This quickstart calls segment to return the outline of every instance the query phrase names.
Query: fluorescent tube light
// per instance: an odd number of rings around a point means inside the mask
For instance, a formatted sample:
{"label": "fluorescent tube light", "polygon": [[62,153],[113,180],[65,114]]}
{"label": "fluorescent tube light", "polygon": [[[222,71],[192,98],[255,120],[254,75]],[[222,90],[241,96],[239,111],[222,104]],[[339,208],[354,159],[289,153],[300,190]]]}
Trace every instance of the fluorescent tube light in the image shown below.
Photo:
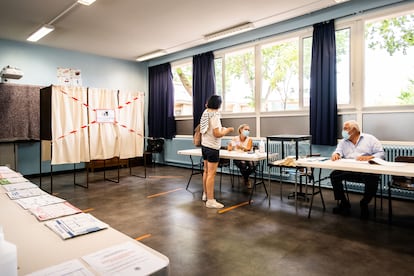
{"label": "fluorescent tube light", "polygon": [[43,37],[54,30],[54,26],[50,25],[43,25],[43,26],[27,38],[28,41],[35,42],[39,40]]}
{"label": "fluorescent tube light", "polygon": [[78,0],[77,2],[81,4],[89,6],[90,5],[96,1],[97,0]]}
{"label": "fluorescent tube light", "polygon": [[246,23],[231,27],[217,32],[205,35],[204,38],[208,41],[212,41],[220,39],[234,35],[253,29],[254,27],[253,23],[249,22],[247,23]]}
{"label": "fluorescent tube light", "polygon": [[139,61],[143,61],[158,57],[167,54],[167,51],[163,50],[159,50],[152,52],[138,57],[136,60]]}

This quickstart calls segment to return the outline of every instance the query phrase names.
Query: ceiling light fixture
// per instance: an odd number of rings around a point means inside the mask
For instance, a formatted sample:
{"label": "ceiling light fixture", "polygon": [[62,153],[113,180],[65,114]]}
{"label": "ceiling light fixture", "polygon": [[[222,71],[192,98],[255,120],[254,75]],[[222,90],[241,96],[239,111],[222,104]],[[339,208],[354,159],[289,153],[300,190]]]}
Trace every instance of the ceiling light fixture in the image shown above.
{"label": "ceiling light fixture", "polygon": [[338,3],[347,2],[350,0],[334,0],[334,2]]}
{"label": "ceiling light fixture", "polygon": [[162,56],[168,53],[167,52],[166,50],[156,50],[158,51],[151,52],[138,57],[136,60],[139,61],[143,61],[158,57]]}
{"label": "ceiling light fixture", "polygon": [[220,31],[205,35],[204,38],[208,41],[212,41],[220,39],[234,35],[253,29],[254,27],[253,23],[249,22],[242,24],[225,29]]}
{"label": "ceiling light fixture", "polygon": [[48,34],[54,30],[54,26],[46,24],[44,25],[32,34],[27,38],[28,41],[35,42],[37,41]]}
{"label": "ceiling light fixture", "polygon": [[32,34],[31,34],[29,38],[27,38],[27,41],[36,42],[49,33],[54,30],[54,26],[52,26],[53,23],[72,9],[79,4],[88,5],[88,6],[97,0],[77,0],[77,1],[63,11],[55,17],[48,23],[43,25],[42,27]]}
{"label": "ceiling light fixture", "polygon": [[78,0],[77,2],[81,4],[89,6],[90,5],[96,1],[97,0]]}

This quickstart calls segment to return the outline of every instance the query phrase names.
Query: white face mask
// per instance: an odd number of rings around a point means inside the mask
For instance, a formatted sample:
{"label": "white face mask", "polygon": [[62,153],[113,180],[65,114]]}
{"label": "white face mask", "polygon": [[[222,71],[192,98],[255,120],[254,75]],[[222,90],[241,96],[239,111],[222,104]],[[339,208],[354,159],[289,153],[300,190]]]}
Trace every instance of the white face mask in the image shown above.
{"label": "white face mask", "polygon": [[248,137],[250,132],[249,130],[243,130],[242,133],[244,136]]}
{"label": "white face mask", "polygon": [[348,132],[344,130],[342,130],[342,137],[346,140],[348,140],[350,136]]}

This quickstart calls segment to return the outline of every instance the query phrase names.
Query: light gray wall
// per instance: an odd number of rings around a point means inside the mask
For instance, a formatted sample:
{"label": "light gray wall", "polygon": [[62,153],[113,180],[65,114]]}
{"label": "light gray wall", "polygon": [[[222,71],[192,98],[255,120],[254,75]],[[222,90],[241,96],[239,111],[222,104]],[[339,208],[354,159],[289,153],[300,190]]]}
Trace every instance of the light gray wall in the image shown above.
{"label": "light gray wall", "polygon": [[378,139],[385,141],[414,141],[414,129],[413,125],[414,119],[414,113],[397,113],[388,113],[366,114],[363,115],[363,132],[374,134]]}
{"label": "light gray wall", "polygon": [[[57,84],[57,67],[67,68],[80,69],[81,73],[83,86],[87,87],[106,88],[111,89],[140,91],[145,93],[145,101],[148,102],[148,83],[147,68],[146,64],[116,59],[108,58],[100,56],[35,45],[0,39],[0,69],[8,65],[19,68],[23,71],[24,75],[20,80],[10,80],[11,83],[46,86],[53,84]],[[17,149],[15,155],[11,149],[14,145],[11,143],[4,144],[0,149],[1,160],[6,164],[12,162],[16,156],[18,166],[14,168],[24,174],[38,174],[40,170],[39,160],[40,146],[39,142],[22,142],[17,144]],[[54,166],[53,171],[73,169],[73,165],[63,165],[59,166]],[[47,172],[50,168],[49,162],[42,162],[42,172]],[[146,105],[145,114],[147,113],[147,103]],[[11,151],[14,156],[10,156]]]}

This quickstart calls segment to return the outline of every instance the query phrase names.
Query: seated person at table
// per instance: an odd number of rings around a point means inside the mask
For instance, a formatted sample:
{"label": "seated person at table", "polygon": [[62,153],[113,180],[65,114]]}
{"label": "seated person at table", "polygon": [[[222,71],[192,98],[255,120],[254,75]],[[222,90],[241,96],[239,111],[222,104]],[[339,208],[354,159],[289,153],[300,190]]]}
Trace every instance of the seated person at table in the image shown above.
{"label": "seated person at table", "polygon": [[[353,120],[344,122],[342,134],[343,138],[338,144],[331,157],[332,162],[342,158],[349,159],[354,159],[360,161],[367,161],[374,158],[384,158],[384,151],[382,146],[378,139],[372,135],[360,132],[360,128],[357,122]],[[346,199],[344,191],[343,181],[357,182],[366,184],[363,197],[360,202],[361,214],[361,219],[368,219],[369,215],[368,205],[376,193],[379,181],[379,175],[365,173],[346,171],[342,171],[334,170],[330,175],[332,185],[335,199],[340,201],[339,205],[333,209],[333,213],[345,215],[349,215],[351,206],[349,201]]]}
{"label": "seated person at table", "polygon": [[[233,137],[231,141],[228,145],[228,151],[236,150],[248,152],[252,150],[253,146],[252,140],[249,136],[250,132],[250,128],[248,124],[243,124],[239,126],[238,131],[239,135]],[[239,169],[244,179],[244,183],[248,188],[252,188],[252,184],[249,178],[250,174],[255,171],[256,166],[255,162],[252,161],[234,160],[234,162]]]}

